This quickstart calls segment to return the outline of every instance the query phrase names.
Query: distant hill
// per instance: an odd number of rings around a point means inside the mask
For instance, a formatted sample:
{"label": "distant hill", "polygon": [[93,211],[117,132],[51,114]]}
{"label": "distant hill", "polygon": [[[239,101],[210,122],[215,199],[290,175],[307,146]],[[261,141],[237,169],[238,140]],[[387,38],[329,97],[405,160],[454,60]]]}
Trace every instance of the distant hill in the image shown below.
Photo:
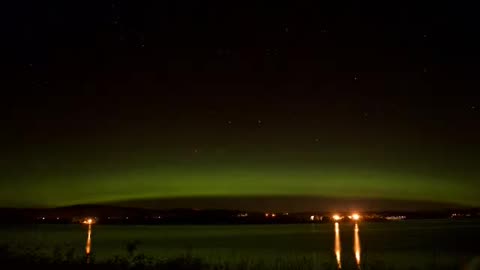
{"label": "distant hill", "polygon": [[338,211],[429,211],[470,208],[469,206],[447,203],[423,201],[414,201],[385,199],[339,198],[296,196],[254,196],[250,197],[203,197],[181,198],[173,198],[143,199],[113,202],[108,205],[127,207],[138,207],[152,209],[191,208],[208,209],[227,209],[234,210],[238,209],[252,211],[302,212],[315,211],[329,212]]}
{"label": "distant hill", "polygon": [[[480,215],[480,210],[469,207],[444,203],[375,199],[349,199],[306,197],[217,197],[209,198],[148,199],[114,202],[103,204],[90,204],[51,208],[0,208],[0,223],[74,223],[87,217],[93,217],[101,223],[108,224],[236,224],[259,223],[300,223],[309,221],[311,215],[323,215],[328,217],[333,213],[350,213],[354,211],[372,216],[403,215],[413,218],[448,218],[453,213],[464,213],[460,216],[476,217]],[[270,218],[265,213],[277,213],[274,218]]]}
{"label": "distant hill", "polygon": [[86,204],[52,208],[0,208],[0,212],[5,216],[31,215],[50,216],[48,217],[61,216],[67,217],[82,216],[128,216],[154,215],[158,213],[175,212],[179,213],[198,210],[219,209],[228,211],[275,212],[316,212],[359,211],[363,212],[404,211],[412,212],[419,211],[442,211],[456,209],[465,209],[474,207],[462,205],[437,202],[380,199],[330,198],[325,197],[285,196],[260,197],[208,197],[143,199],[92,204]]}

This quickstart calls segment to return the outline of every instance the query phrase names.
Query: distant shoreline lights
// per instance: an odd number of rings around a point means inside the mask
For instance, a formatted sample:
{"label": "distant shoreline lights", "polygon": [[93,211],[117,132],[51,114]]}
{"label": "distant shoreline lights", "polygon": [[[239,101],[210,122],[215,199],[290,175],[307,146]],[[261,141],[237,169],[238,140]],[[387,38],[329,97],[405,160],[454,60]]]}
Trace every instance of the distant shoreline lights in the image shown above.
{"label": "distant shoreline lights", "polygon": [[[361,215],[357,213],[354,213],[346,217],[349,219],[355,221],[359,221],[362,217]],[[334,214],[333,216],[332,214],[332,220],[336,222],[340,221],[346,218],[344,217],[346,216],[342,216],[338,214]]]}

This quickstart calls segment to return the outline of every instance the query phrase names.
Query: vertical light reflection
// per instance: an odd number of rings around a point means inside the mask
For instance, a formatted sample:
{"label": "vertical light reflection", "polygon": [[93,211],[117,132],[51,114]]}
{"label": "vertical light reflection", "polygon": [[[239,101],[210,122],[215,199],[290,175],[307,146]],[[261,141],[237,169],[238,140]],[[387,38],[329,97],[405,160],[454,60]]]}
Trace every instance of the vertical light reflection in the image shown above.
{"label": "vertical light reflection", "polygon": [[89,257],[91,250],[91,226],[93,225],[89,224],[88,226],[88,230],[86,246],[85,252],[86,250],[87,264],[89,261]]}
{"label": "vertical light reflection", "polygon": [[337,262],[338,269],[341,269],[341,247],[340,236],[339,223],[337,222],[335,222],[335,241],[334,250]]}
{"label": "vertical light reflection", "polygon": [[359,228],[357,223],[355,223],[354,234],[354,250],[357,267],[360,268],[361,252],[360,240],[359,235]]}

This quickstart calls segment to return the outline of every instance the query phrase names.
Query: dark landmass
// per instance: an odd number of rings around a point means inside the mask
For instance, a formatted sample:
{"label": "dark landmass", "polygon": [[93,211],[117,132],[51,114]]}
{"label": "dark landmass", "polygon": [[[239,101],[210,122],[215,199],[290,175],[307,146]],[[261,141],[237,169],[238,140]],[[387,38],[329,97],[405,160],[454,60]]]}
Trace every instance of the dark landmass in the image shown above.
{"label": "dark landmass", "polygon": [[[389,206],[398,205],[390,210],[372,210],[375,203],[385,203],[385,200],[344,200],[341,208],[338,201],[329,201],[324,198],[300,198],[292,199],[290,209],[295,208],[298,203],[304,204],[309,202],[316,205],[326,205],[329,210],[317,211],[312,210],[291,212],[279,210],[286,198],[258,198],[251,200],[260,204],[255,207],[264,206],[265,211],[251,210],[249,199],[224,198],[222,205],[217,203],[217,208],[191,208],[185,207],[165,208],[175,206],[182,206],[189,202],[196,201],[197,205],[206,207],[215,201],[209,198],[198,198],[185,200],[175,199],[143,200],[113,203],[109,205],[91,204],[52,208],[0,208],[0,223],[59,223],[63,224],[74,223],[81,223],[90,218],[96,223],[101,224],[278,224],[331,222],[334,214],[342,216],[342,221],[350,221],[352,213],[359,213],[364,221],[383,221],[413,219],[420,219],[475,218],[480,217],[480,209],[476,208],[428,202],[411,202],[389,201]],[[232,201],[241,206],[246,208],[228,209],[233,206]],[[357,209],[370,209],[365,211],[361,211]],[[275,205],[275,210],[269,210]],[[219,209],[219,205],[225,208]],[[351,207],[356,204],[357,208]]]}
{"label": "dark landmass", "polygon": [[316,213],[321,212],[349,212],[353,211],[366,212],[397,211],[408,212],[413,210],[418,211],[440,211],[444,210],[472,208],[472,206],[450,203],[430,201],[388,199],[380,198],[345,198],[314,196],[223,196],[201,197],[161,198],[131,200],[111,202],[107,205],[117,206],[156,209],[188,208],[209,209],[223,209],[248,211],[253,212],[312,212]]}

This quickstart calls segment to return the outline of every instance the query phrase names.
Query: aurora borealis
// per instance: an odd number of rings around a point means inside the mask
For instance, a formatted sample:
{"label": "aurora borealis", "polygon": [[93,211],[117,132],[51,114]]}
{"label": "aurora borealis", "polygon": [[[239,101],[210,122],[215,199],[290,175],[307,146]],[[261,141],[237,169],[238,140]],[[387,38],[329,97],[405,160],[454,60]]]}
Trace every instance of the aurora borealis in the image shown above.
{"label": "aurora borealis", "polygon": [[[15,22],[8,32],[12,44],[1,45],[10,53],[2,65],[9,76],[2,84],[2,135],[2,156],[0,160],[0,207],[60,206],[148,199],[284,196],[413,200],[479,206],[480,97],[472,60],[475,44],[471,38],[479,31],[469,23],[469,15],[456,17],[459,10],[439,6],[435,12],[421,6],[374,12],[368,6],[342,9],[332,6],[301,5],[269,7],[259,4],[234,7],[227,3],[178,5],[169,0],[167,7],[156,4],[118,0],[106,5],[97,2],[47,4],[36,8],[10,4],[14,14],[25,14],[7,19]],[[438,11],[450,16],[436,16]]]}
{"label": "aurora borealis", "polygon": [[[263,150],[225,148],[221,151],[204,147],[197,151],[184,149],[174,151],[167,148],[159,148],[135,152],[131,149],[127,152],[105,153],[101,146],[80,150],[48,153],[51,149],[45,149],[46,153],[38,152],[38,158],[20,164],[29,170],[20,172],[19,168],[12,168],[9,177],[16,177],[16,183],[2,182],[2,204],[7,205],[37,205],[56,206],[85,203],[95,203],[158,198],[282,196],[316,196],[342,198],[383,198],[403,200],[421,200],[476,205],[478,201],[474,163],[469,167],[467,163],[455,164],[459,160],[448,160],[447,156],[427,157],[417,149],[414,156],[408,151],[398,149],[395,153],[385,153],[381,156],[372,157],[372,149],[359,149],[349,152],[345,149],[312,144],[316,151],[306,152],[305,146],[300,146],[296,153],[294,149],[278,151],[275,145]],[[115,150],[121,149],[118,145]]]}

